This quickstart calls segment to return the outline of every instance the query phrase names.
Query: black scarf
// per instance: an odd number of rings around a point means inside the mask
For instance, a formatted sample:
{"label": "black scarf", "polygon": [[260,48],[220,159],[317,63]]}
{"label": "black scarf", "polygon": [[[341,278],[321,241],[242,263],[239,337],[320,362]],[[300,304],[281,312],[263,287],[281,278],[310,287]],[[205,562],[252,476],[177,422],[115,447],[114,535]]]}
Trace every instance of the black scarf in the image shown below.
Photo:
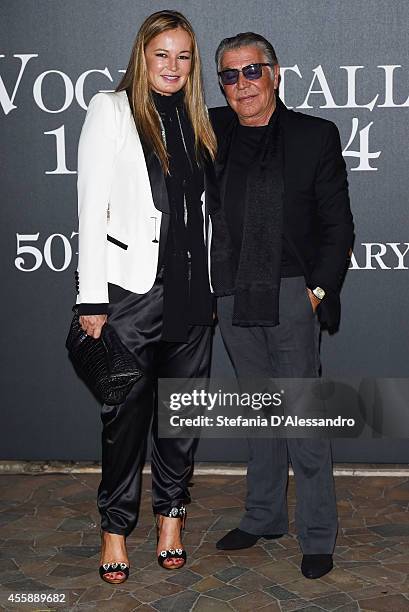
{"label": "black scarf", "polygon": [[203,168],[197,164],[194,142],[194,134],[184,106],[184,90],[170,96],[163,96],[153,92],[155,105],[160,115],[165,134],[166,146],[169,157],[169,173],[165,178],[169,202],[170,217],[164,256],[164,300],[162,340],[186,343],[189,325],[211,325],[213,307],[208,278],[207,259],[207,250],[203,236],[202,195],[204,186]]}
{"label": "black scarf", "polygon": [[[260,145],[260,152],[248,172],[245,200],[245,211],[242,243],[239,262],[235,260],[228,230],[222,209],[213,215],[212,266],[212,284],[216,296],[235,294],[232,324],[243,326],[276,326],[279,322],[279,300],[282,245],[284,183],[283,178],[283,152],[279,104],[276,108],[270,119],[266,133]],[[224,154],[226,158],[220,163],[226,162],[231,142],[225,143]]]}

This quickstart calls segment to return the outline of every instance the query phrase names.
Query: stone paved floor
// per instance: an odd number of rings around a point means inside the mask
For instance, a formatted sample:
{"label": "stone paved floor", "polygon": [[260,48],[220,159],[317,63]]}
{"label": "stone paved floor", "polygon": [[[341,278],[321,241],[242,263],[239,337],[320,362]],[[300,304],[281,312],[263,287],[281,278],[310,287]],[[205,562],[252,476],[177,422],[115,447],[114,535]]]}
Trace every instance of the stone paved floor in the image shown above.
{"label": "stone paved floor", "polygon": [[[277,541],[262,541],[251,549],[226,554],[215,549],[214,542],[230,528],[236,526],[241,513],[245,482],[243,476],[195,476],[192,488],[194,502],[190,505],[185,542],[189,554],[187,566],[181,570],[169,572],[158,567],[154,554],[155,545],[149,493],[149,476],[145,476],[143,500],[139,525],[127,541],[132,566],[130,579],[123,585],[113,587],[102,582],[97,573],[99,542],[98,516],[95,506],[95,494],[99,478],[97,474],[0,475],[0,565],[1,569],[0,610],[34,610],[59,609],[74,611],[90,610],[117,612],[155,610],[160,612],[193,610],[197,612],[253,611],[286,612],[301,610],[308,612],[330,611],[351,612],[360,610],[396,612],[409,611],[409,478],[371,477],[340,477],[336,479],[340,529],[334,561],[337,568],[320,580],[311,581],[304,579],[299,571],[301,555],[293,533]],[[49,593],[66,592],[69,604],[12,604],[6,600],[9,594],[22,592]],[[290,478],[289,499],[291,517],[294,511],[294,481]]]}

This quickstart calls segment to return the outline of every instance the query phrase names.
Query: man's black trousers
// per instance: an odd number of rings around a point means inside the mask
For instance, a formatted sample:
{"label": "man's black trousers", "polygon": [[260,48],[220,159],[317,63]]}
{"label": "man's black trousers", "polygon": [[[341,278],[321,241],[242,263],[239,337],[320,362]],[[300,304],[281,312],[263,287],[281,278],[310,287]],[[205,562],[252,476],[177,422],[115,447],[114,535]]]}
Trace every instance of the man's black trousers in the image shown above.
{"label": "man's black trousers", "polygon": [[[332,554],[337,532],[337,515],[330,441],[326,439],[300,439],[258,438],[248,440],[249,456],[247,475],[247,487],[246,510],[240,524],[242,530],[256,535],[286,533],[288,529],[288,515],[286,494],[288,479],[288,454],[291,461],[295,476],[297,501],[295,513],[296,530],[303,554]],[[313,378],[319,375],[319,323],[310,303],[303,277],[281,278],[279,313],[280,325],[272,327],[241,327],[232,325],[233,296],[218,298],[218,319],[224,342],[238,377],[281,378]]]}

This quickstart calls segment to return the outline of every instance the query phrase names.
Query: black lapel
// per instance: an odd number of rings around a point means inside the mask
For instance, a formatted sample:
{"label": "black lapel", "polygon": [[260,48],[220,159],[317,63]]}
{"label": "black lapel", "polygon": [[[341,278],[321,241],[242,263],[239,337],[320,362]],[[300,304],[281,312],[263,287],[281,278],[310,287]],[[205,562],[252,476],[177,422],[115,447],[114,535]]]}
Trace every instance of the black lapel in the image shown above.
{"label": "black lapel", "polygon": [[225,193],[228,171],[227,173],[229,162],[229,154],[232,141],[238,122],[237,116],[234,115],[233,119],[227,123],[223,130],[217,134],[218,146],[218,152],[214,166],[215,168],[215,173],[219,186],[219,191],[221,200],[223,203]]}
{"label": "black lapel", "polygon": [[156,209],[164,213],[170,214],[168,197],[165,179],[162,167],[158,158],[152,149],[147,148],[141,140],[150,182],[151,189],[154,205]]}
{"label": "black lapel", "polygon": [[284,218],[283,237],[289,250],[298,262],[308,283],[310,276],[310,271],[298,248],[296,243],[291,234],[291,224],[287,222],[287,217],[290,213],[290,207],[286,193],[286,185],[289,184],[290,178],[289,174],[291,166],[291,162],[288,158],[289,149],[288,144],[288,140],[290,136],[291,122],[293,116],[293,112],[286,108],[286,106],[277,95],[277,105],[280,109],[280,118],[282,134],[283,148],[283,167],[284,189],[284,196],[283,200],[284,206]]}
{"label": "black lapel", "polygon": [[280,112],[280,118],[281,132],[283,147],[283,164],[284,184],[287,182],[288,178],[286,170],[288,167],[286,163],[287,151],[287,145],[289,133],[288,125],[289,121],[291,126],[291,121],[292,111],[288,110],[287,108],[281,100],[277,95],[276,101],[277,107]]}
{"label": "black lapel", "polygon": [[209,157],[206,157],[204,164],[204,186],[205,192],[206,214],[208,213],[212,214],[221,208],[219,185],[216,176],[215,165]]}
{"label": "black lapel", "polygon": [[161,164],[155,153],[141,141],[150,182],[153,201],[155,208],[163,213],[161,218],[159,242],[158,263],[158,271],[160,270],[164,262],[166,242],[169,226],[170,213],[168,196],[167,191],[166,184]]}
{"label": "black lapel", "polygon": [[[166,213],[170,213],[168,198],[165,180],[160,162],[153,150],[145,144],[140,136],[140,138],[148,173],[154,205],[157,210]],[[129,105],[131,110],[130,94],[129,90],[126,90]]]}

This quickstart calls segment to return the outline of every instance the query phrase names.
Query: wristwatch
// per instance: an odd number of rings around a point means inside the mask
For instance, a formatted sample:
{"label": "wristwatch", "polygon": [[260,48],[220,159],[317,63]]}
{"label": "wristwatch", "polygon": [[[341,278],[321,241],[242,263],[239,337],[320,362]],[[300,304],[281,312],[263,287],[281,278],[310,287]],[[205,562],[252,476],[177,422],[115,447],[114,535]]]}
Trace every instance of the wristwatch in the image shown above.
{"label": "wristwatch", "polygon": [[312,292],[315,296],[317,298],[320,300],[321,300],[325,297],[326,293],[325,290],[318,286],[312,290]]}

